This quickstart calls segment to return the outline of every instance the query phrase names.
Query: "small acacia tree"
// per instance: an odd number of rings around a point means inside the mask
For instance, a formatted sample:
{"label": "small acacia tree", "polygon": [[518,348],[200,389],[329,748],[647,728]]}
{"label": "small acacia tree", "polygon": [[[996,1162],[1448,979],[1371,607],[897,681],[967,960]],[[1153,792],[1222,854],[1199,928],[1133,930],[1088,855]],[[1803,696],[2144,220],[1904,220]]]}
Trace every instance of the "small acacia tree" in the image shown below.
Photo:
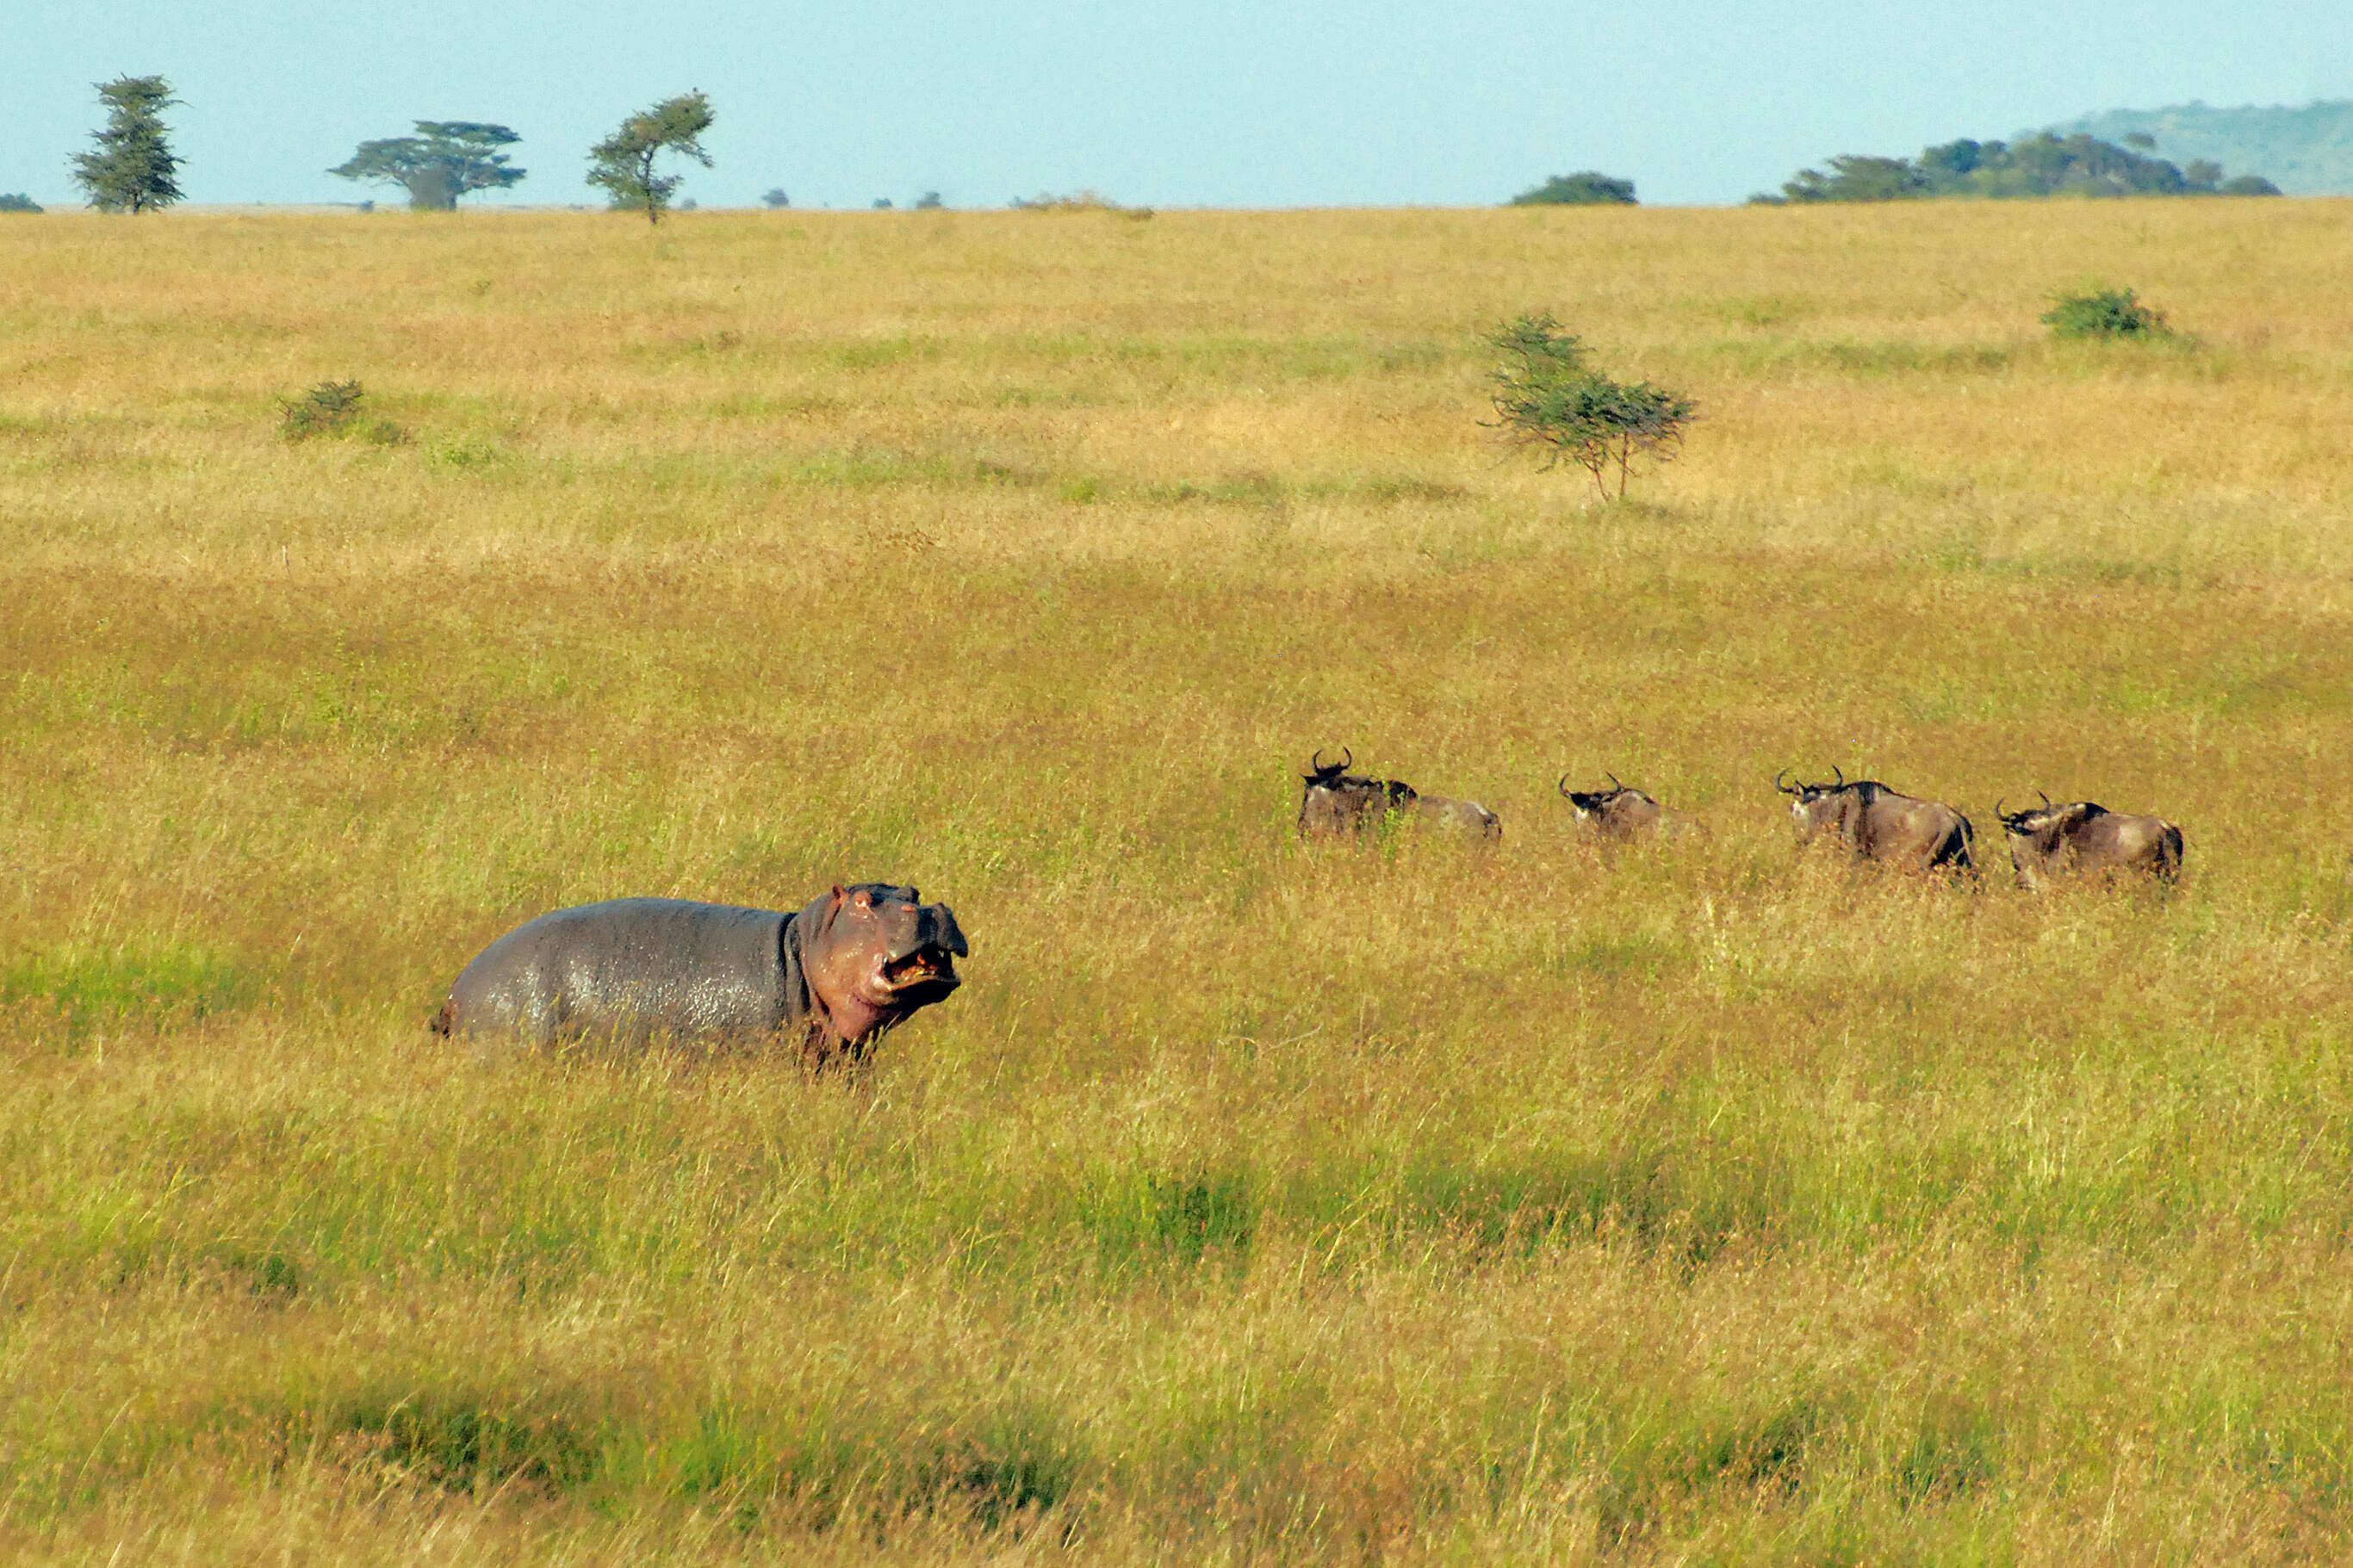
{"label": "small acacia tree", "polygon": [[417,136],[364,141],[349,161],[327,172],[340,177],[400,185],[408,193],[410,207],[420,210],[454,210],[459,197],[472,191],[510,187],[525,177],[526,171],[508,166],[508,154],[499,150],[520,141],[518,134],[503,125],[466,121],[440,122],[414,121]]}
{"label": "small acacia tree", "polygon": [[694,159],[707,168],[713,162],[700,144],[699,137],[712,125],[714,115],[705,93],[696,91],[669,99],[626,120],[620,128],[592,149],[586,183],[606,189],[613,210],[643,211],[656,224],[683,180],[678,174],[656,175],[655,159],[665,152]]}
{"label": "small acacia tree", "polygon": [[1685,425],[1697,415],[1694,402],[1648,382],[1619,383],[1589,365],[1584,345],[1548,313],[1521,316],[1492,333],[1486,342],[1505,357],[1494,374],[1496,426],[1514,442],[1540,449],[1546,468],[1568,461],[1588,471],[1604,500],[1611,498],[1604,475],[1612,465],[1618,471],[1617,497],[1624,497],[1633,461],[1640,457],[1664,463],[1679,452]]}
{"label": "small acacia tree", "polygon": [[174,179],[179,160],[170,148],[161,110],[177,103],[164,77],[122,77],[96,87],[100,100],[109,110],[106,125],[90,134],[97,150],[74,156],[72,177],[100,211],[137,213],[171,205],[183,195]]}

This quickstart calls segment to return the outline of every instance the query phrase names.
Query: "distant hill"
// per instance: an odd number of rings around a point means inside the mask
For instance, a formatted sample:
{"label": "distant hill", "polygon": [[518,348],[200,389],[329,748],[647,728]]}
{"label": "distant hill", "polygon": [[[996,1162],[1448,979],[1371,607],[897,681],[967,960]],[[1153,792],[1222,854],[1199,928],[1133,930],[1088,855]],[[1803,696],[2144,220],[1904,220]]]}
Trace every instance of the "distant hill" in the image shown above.
{"label": "distant hill", "polygon": [[2353,100],[2329,100],[2299,106],[2212,108],[2200,102],[2153,110],[2115,110],[2095,113],[2050,128],[2062,135],[2079,132],[2117,143],[2136,133],[2154,138],[2156,155],[2179,164],[2202,159],[2270,178],[2284,193],[2299,195],[2353,195]]}

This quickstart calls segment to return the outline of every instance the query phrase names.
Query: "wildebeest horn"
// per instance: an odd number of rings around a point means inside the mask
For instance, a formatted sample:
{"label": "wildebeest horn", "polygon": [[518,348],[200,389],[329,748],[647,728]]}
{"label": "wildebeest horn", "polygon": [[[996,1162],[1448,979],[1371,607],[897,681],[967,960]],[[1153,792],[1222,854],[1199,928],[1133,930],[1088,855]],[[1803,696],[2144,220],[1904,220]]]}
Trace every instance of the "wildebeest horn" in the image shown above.
{"label": "wildebeest horn", "polygon": [[1605,773],[1605,776],[1609,778],[1614,792],[1622,793],[1625,788],[1612,773]]}
{"label": "wildebeest horn", "polygon": [[1842,789],[1845,784],[1842,773],[1842,770],[1834,764],[1834,773],[1836,783],[1836,787]]}
{"label": "wildebeest horn", "polygon": [[2007,820],[2007,814],[2002,810],[2003,802],[2006,797],[1998,797],[1995,816],[2000,820]]}
{"label": "wildebeest horn", "polygon": [[1566,798],[1571,795],[1567,786],[1567,775],[1565,772],[1560,777],[1557,785],[1559,793]]}
{"label": "wildebeest horn", "polygon": [[1782,781],[1788,770],[1785,768],[1777,773],[1774,783],[1777,792],[1795,795],[1802,794],[1801,788],[1793,787],[1784,784]]}
{"label": "wildebeest horn", "polygon": [[2047,793],[2038,789],[2038,793],[2042,798],[2044,809],[2050,809],[2052,804]]}
{"label": "wildebeest horn", "polygon": [[[1333,770],[1321,763],[1321,751],[1319,747],[1311,760],[1311,772],[1317,774]],[[1336,767],[1343,772],[1353,765],[1353,755],[1351,750],[1344,746],[1344,761]]]}

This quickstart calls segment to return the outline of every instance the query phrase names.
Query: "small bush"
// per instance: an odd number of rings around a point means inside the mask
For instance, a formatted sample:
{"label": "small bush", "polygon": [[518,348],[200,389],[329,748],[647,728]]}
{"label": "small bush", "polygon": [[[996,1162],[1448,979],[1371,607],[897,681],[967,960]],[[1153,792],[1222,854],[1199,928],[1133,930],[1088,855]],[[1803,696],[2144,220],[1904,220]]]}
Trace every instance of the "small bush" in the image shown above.
{"label": "small bush", "polygon": [[281,434],[288,441],[301,441],[315,436],[356,436],[371,443],[388,446],[405,443],[409,437],[406,429],[389,419],[364,420],[364,392],[359,381],[321,382],[298,398],[281,400]]}
{"label": "small bush", "polygon": [[363,386],[358,381],[342,382],[321,382],[299,397],[281,400],[281,433],[289,441],[298,441],[316,436],[343,434],[357,424],[364,397]]}
{"label": "small bush", "polygon": [[2158,338],[2173,335],[2162,313],[2138,301],[2135,291],[2129,289],[2060,296],[2040,320],[2063,339]]}
{"label": "small bush", "polygon": [[0,213],[40,214],[45,210],[24,193],[12,194],[0,194]]}

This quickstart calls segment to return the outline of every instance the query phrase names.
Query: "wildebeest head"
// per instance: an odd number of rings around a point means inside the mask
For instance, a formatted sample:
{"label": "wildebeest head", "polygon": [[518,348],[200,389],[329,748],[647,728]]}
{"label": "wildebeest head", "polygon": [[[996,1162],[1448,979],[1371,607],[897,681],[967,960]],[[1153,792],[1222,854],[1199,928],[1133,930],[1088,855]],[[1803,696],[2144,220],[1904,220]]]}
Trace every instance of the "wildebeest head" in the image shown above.
{"label": "wildebeest head", "polygon": [[2045,793],[2038,790],[2042,805],[2015,813],[2006,813],[1998,800],[1996,814],[2009,837],[2028,840],[2035,848],[2047,853],[2074,829],[2096,817],[2107,815],[2105,807],[2089,801],[2055,805]]}
{"label": "wildebeest head", "polygon": [[1350,774],[1346,770],[1353,765],[1353,752],[1344,747],[1344,759],[1334,764],[1322,763],[1320,750],[1312,757],[1309,771],[1303,775],[1303,790],[1297,830],[1307,835],[1358,832],[1381,815],[1417,800],[1417,792],[1401,782]]}
{"label": "wildebeest head", "polygon": [[1834,781],[1824,783],[1783,783],[1787,769],[1775,776],[1776,790],[1792,796],[1790,810],[1798,839],[1801,846],[1811,842],[1821,831],[1837,824],[1847,808],[1850,795],[1860,793],[1867,797],[1885,788],[1873,781],[1860,781],[1851,784],[1843,779],[1842,769],[1834,767]]}
{"label": "wildebeest head", "polygon": [[1572,804],[1579,824],[1609,837],[1630,837],[1660,827],[1663,812],[1656,799],[1641,790],[1622,784],[1613,773],[1605,773],[1611,786],[1606,790],[1584,792],[1569,790],[1566,773],[1558,782],[1558,792]]}
{"label": "wildebeest head", "polygon": [[868,1038],[952,993],[961,984],[953,959],[969,954],[969,946],[949,906],[923,903],[915,887],[863,883],[834,888],[798,913],[799,953],[804,978],[833,1033],[854,1052]]}

